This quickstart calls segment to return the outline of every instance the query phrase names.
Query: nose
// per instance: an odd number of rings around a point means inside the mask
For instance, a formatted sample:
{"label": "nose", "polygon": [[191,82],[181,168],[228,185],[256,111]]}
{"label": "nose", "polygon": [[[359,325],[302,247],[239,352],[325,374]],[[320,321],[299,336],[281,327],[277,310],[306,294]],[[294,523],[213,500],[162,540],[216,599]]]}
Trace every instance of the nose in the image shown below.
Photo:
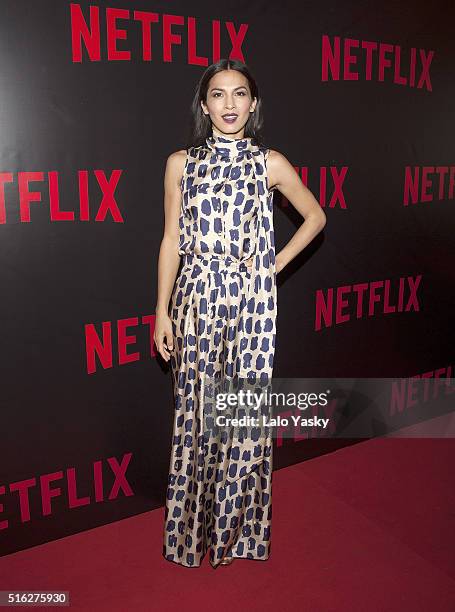
{"label": "nose", "polygon": [[229,110],[231,110],[235,108],[235,104],[233,103],[233,99],[229,94],[226,99],[226,108]]}

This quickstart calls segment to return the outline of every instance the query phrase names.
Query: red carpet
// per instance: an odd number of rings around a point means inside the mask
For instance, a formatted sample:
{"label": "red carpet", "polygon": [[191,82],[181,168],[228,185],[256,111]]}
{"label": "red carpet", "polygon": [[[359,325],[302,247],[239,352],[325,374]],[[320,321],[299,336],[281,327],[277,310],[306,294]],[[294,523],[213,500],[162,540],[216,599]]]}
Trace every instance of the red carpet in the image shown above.
{"label": "red carpet", "polygon": [[276,472],[273,481],[273,517],[271,558],[266,562],[238,560],[231,566],[213,570],[205,559],[202,568],[183,568],[161,557],[163,509],[158,510],[0,558],[0,589],[57,589],[70,591],[72,610],[103,611],[194,610],[209,607],[218,611],[266,610],[324,612],[335,611],[390,612],[407,610],[427,612],[452,611],[455,607],[455,578],[453,520],[454,497],[453,474],[455,444],[453,439],[388,439],[383,438],[363,442],[328,455]]}

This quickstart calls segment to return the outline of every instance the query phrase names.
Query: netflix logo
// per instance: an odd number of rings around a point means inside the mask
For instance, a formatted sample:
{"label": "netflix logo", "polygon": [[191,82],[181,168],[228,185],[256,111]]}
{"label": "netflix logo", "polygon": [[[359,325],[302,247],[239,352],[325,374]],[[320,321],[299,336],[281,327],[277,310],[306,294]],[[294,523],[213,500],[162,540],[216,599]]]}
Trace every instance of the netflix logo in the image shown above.
{"label": "netflix logo", "polygon": [[[134,351],[128,352],[127,347],[136,343],[138,337],[133,333],[128,333],[128,330],[133,331],[139,327],[139,319],[137,316],[117,321],[116,327],[113,333],[113,324],[108,321],[103,322],[101,335],[99,335],[94,324],[90,323],[85,325],[85,338],[87,373],[91,374],[97,371],[97,358],[103,369],[112,368],[114,364],[115,346],[117,347],[117,361],[118,365],[122,365],[141,360],[141,355],[139,351]],[[157,354],[153,338],[155,326],[156,315],[144,315],[141,319],[141,328],[147,329],[147,339],[149,347],[149,355],[154,358]],[[114,333],[116,341],[114,345],[113,337]]]}
{"label": "netflix logo", "polygon": [[426,166],[421,168],[417,167],[405,167],[405,174],[403,205],[432,202],[434,200],[452,200],[454,197],[455,173],[455,166]]}
{"label": "netflix logo", "polygon": [[[413,204],[454,199],[455,185],[455,166],[443,166],[405,167],[403,186],[403,206]],[[322,208],[332,208],[347,209],[346,198],[343,189],[349,166],[343,166],[339,169],[335,166],[322,166],[319,170],[319,174],[312,178],[318,181],[318,189],[311,190],[318,196],[318,201]],[[293,166],[305,186],[309,185],[309,168],[305,166]],[[282,197],[282,207],[290,206],[287,199]]]}
{"label": "netflix logo", "polygon": [[[312,188],[312,192],[316,195],[319,203],[322,208],[334,208],[347,209],[346,199],[343,190],[344,184],[348,170],[348,166],[344,166],[339,169],[334,166],[328,167],[324,166],[319,169],[319,174],[317,177],[319,190]],[[305,167],[293,166],[296,172],[304,185],[308,187],[309,175],[309,169],[306,165]],[[289,201],[283,196],[281,199],[281,207],[284,208],[290,206]]]}
{"label": "netflix logo", "polygon": [[386,279],[342,286],[325,290],[320,289],[316,291],[315,302],[315,331],[319,331],[325,327],[330,327],[365,317],[380,316],[400,312],[420,312],[420,307],[417,293],[420,286],[422,274],[415,277],[401,277],[397,280]]}
{"label": "netflix logo", "polygon": [[[113,170],[109,179],[103,170],[94,170],[93,172],[99,187],[95,193],[89,194],[89,170],[79,170],[77,174],[78,190],[78,204],[71,210],[60,210],[60,199],[59,173],[55,171],[18,172],[17,176],[10,172],[0,172],[0,225],[7,222],[6,208],[5,185],[11,183],[16,187],[19,205],[18,216],[21,222],[31,222],[32,216],[32,203],[41,203],[48,208],[50,221],[90,221],[101,222],[108,218],[118,223],[125,223],[114,196],[121,174],[123,170]],[[40,183],[47,193],[46,202],[42,201],[42,191],[34,191],[29,183]]]}
{"label": "netflix logo", "polygon": [[[110,457],[105,461],[100,460],[94,461],[90,473],[82,475],[84,483],[90,482],[90,494],[80,497],[78,493],[78,474],[75,467],[71,467],[50,473],[0,486],[0,530],[9,529],[9,519],[3,517],[5,513],[11,515],[18,515],[21,523],[25,523],[37,518],[31,514],[31,497],[39,496],[40,517],[53,515],[57,511],[55,499],[61,498],[68,509],[72,510],[84,506],[107,501],[114,501],[121,494],[128,497],[135,495],[126,477],[126,471],[133,453],[126,453],[119,464],[115,457]],[[107,487],[106,483],[111,481],[114,477],[112,486]]]}
{"label": "netflix logo", "polygon": [[[387,43],[371,41],[364,41],[350,38],[342,39],[336,36],[332,41],[328,35],[323,35],[321,47],[321,62],[322,70],[321,79],[324,83],[329,80],[338,81],[360,81],[358,80],[381,82],[387,81],[397,85],[432,91],[430,76],[430,65],[434,55],[434,51],[412,48],[407,54],[400,46]],[[362,61],[362,69],[358,66]]]}
{"label": "netflix logo", "polygon": [[[248,24],[242,24],[237,28],[232,21],[222,22],[214,19],[211,24],[211,44],[210,55],[200,55],[197,48],[198,32],[198,20],[193,17],[170,14],[160,14],[155,12],[117,8],[101,8],[95,5],[91,5],[85,15],[79,3],[71,3],[70,8],[72,52],[72,61],[79,64],[85,59],[92,62],[98,62],[105,58],[109,61],[130,61],[137,59],[148,62],[156,59],[152,53],[152,36],[159,36],[160,54],[159,59],[164,62],[174,62],[173,51],[175,47],[182,47],[187,55],[187,64],[205,66],[218,61],[222,56],[245,62],[242,47],[248,28]],[[141,53],[140,57],[133,57],[131,47],[138,48],[136,44],[131,44],[131,38],[140,40]],[[221,50],[222,34],[227,34],[230,48]],[[105,35],[101,36],[101,27],[105,28]],[[102,44],[107,45],[102,54]]]}
{"label": "netflix logo", "polygon": [[430,370],[412,377],[402,379],[392,386],[392,390],[390,396],[389,412],[390,416],[398,415],[406,412],[411,412],[421,405],[427,404],[431,405],[438,397],[455,393],[452,376],[452,365],[434,370]]}

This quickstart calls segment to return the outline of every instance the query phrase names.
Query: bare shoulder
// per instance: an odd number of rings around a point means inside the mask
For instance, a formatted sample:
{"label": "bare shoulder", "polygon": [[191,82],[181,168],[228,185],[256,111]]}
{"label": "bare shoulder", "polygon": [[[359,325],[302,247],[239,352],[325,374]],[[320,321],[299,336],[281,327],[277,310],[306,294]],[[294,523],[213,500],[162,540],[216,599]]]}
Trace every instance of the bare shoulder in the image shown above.
{"label": "bare shoulder", "polygon": [[289,163],[289,162],[285,156],[278,151],[273,149],[269,149],[268,160],[268,162],[269,168],[271,164],[275,167],[281,165],[285,165]]}
{"label": "bare shoulder", "polygon": [[179,184],[182,177],[186,160],[187,153],[188,152],[184,149],[173,152],[169,155],[167,159],[166,168],[166,176],[173,182]]}
{"label": "bare shoulder", "polygon": [[269,181],[270,189],[278,185],[279,181],[279,177],[282,175],[283,170],[285,171],[290,165],[290,163],[285,156],[278,151],[273,149],[269,149],[267,160],[267,172]]}
{"label": "bare shoulder", "polygon": [[181,167],[182,171],[186,158],[188,152],[184,149],[173,152],[169,155],[167,161],[167,165],[172,169],[177,169],[177,170]]}

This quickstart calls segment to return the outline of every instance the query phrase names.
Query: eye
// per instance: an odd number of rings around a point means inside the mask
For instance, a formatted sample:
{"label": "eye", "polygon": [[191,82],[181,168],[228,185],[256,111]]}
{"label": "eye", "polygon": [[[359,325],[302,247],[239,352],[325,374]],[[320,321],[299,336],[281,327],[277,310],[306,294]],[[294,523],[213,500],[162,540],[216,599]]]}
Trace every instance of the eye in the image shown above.
{"label": "eye", "polygon": [[[222,95],[222,93],[220,92],[215,92],[211,95],[214,97],[217,97]],[[242,96],[242,97],[246,96],[246,92],[244,91],[235,92],[237,93],[237,94]]]}

